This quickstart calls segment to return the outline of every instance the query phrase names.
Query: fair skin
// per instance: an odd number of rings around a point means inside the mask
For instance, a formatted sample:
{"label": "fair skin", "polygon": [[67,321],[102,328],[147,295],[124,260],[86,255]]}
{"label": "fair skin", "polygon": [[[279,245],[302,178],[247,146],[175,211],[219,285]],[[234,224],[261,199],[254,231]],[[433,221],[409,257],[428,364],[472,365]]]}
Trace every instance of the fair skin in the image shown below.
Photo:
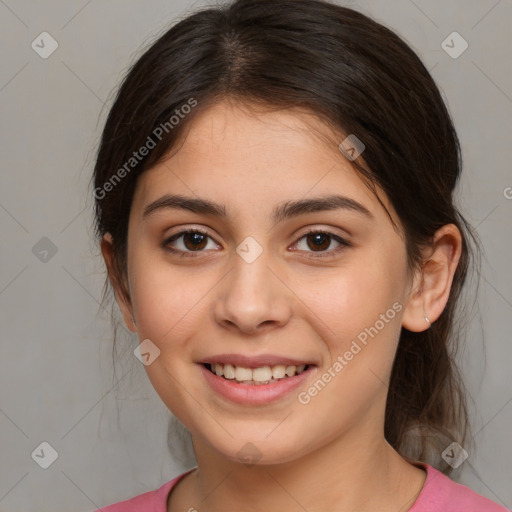
{"label": "fair skin", "polygon": [[[196,116],[180,150],[139,177],[129,218],[126,296],[117,282],[112,261],[112,239],[107,233],[102,242],[102,250],[126,325],[142,340],[150,339],[161,353],[146,369],[150,381],[165,404],[191,432],[199,469],[182,479],[169,496],[168,511],[206,510],[210,512],[236,510],[256,512],[274,510],[299,511],[404,512],[410,508],[424,485],[425,471],[405,461],[384,439],[384,415],[388,382],[401,327],[417,332],[427,329],[426,315],[434,323],[446,305],[461,250],[461,236],[454,224],[441,227],[425,254],[425,266],[408,274],[404,236],[394,229],[387,214],[334,144],[329,147],[311,126],[329,136],[334,134],[314,116],[292,111],[250,113],[225,100]],[[305,360],[315,365],[301,388],[270,403],[255,405],[236,404],[210,388],[199,368],[199,361],[225,352],[249,355],[274,354]],[[357,355],[306,405],[297,400],[298,391],[308,390],[359,335],[397,302],[402,306]],[[323,197],[337,193],[364,205],[371,217],[350,208],[307,212],[272,222],[271,211],[284,202]],[[159,208],[144,216],[144,208],[167,193],[208,200],[225,206],[226,218],[174,208]],[[194,239],[183,235],[166,245],[185,254],[182,258],[161,246],[180,230],[206,231],[200,251],[194,251]],[[249,264],[235,250],[248,237],[254,237],[263,252]],[[248,442],[257,447],[258,459],[253,466],[244,465],[238,453]],[[312,228],[333,233],[323,242],[304,235]],[[399,227],[399,220],[382,190],[378,193]],[[352,245],[342,247],[335,237],[339,236]]]}

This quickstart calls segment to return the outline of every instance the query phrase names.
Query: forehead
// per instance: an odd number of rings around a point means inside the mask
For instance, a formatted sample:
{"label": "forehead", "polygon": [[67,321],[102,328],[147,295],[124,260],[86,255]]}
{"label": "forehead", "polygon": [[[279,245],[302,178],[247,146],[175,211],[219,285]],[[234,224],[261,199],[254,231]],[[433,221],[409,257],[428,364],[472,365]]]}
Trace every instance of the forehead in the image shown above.
{"label": "forehead", "polygon": [[204,154],[213,159],[229,152],[229,158],[233,158],[233,149],[242,159],[244,155],[259,156],[251,161],[257,162],[269,156],[274,160],[281,159],[295,160],[289,152],[290,148],[297,155],[314,155],[319,164],[329,160],[329,153],[339,156],[340,154],[337,148],[342,136],[308,110],[303,108],[278,109],[274,107],[251,103],[244,103],[231,99],[225,99],[200,112],[190,125],[188,130],[177,146],[181,148],[180,153],[194,152],[196,156]]}
{"label": "forehead", "polygon": [[[351,197],[366,206],[373,214],[382,215],[384,211],[375,196],[368,188],[347,158],[337,148],[343,136],[311,113],[302,109],[271,110],[261,106],[222,101],[198,113],[184,132],[183,139],[175,144],[177,150],[171,150],[169,157],[140,176],[134,199],[134,206],[143,207],[166,193],[207,197],[224,204],[231,204],[233,209],[257,205],[259,212],[263,208],[283,201],[336,193]],[[389,211],[391,206],[384,193],[377,188],[379,195]]]}

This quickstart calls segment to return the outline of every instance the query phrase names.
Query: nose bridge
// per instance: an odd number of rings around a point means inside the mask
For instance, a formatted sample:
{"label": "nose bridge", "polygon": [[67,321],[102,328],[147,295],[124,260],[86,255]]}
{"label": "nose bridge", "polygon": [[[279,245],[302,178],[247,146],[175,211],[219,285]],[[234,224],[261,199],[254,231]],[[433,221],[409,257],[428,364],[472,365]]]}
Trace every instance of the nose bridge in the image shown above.
{"label": "nose bridge", "polygon": [[286,291],[287,289],[274,274],[272,270],[273,265],[270,250],[262,246],[252,237],[248,237],[237,246],[236,251],[232,256],[231,268],[223,282],[222,292],[216,301],[214,315],[218,323],[233,325],[246,332],[257,330],[264,324],[275,323],[281,325],[289,317],[290,306]]}

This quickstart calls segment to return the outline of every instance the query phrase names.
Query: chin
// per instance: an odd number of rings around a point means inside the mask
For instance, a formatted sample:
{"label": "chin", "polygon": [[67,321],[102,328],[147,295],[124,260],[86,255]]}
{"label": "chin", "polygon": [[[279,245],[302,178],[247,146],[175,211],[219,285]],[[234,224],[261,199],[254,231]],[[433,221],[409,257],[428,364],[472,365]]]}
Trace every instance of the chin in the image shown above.
{"label": "chin", "polygon": [[[248,467],[256,466],[275,465],[287,463],[295,460],[305,454],[304,442],[304,438],[299,442],[292,438],[283,430],[282,436],[272,433],[269,437],[261,436],[261,430],[258,436],[253,436],[247,435],[226,439],[225,436],[221,443],[219,440],[209,439],[208,442],[220,456],[232,462],[240,463]],[[300,452],[296,451],[298,446],[300,446]]]}

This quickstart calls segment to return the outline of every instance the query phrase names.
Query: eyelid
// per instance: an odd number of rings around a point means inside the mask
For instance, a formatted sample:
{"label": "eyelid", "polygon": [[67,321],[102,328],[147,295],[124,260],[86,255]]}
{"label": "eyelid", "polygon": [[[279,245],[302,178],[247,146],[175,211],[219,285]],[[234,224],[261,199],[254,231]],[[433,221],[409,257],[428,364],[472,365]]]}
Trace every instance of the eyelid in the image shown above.
{"label": "eyelid", "polygon": [[344,237],[326,228],[310,227],[307,231],[297,236],[297,239],[293,245],[297,245],[303,238],[310,234],[324,234],[326,235],[340,244],[337,248],[326,251],[321,251],[317,252],[313,251],[297,251],[306,253],[306,258],[314,259],[325,258],[333,258],[337,256],[340,251],[352,246]]}
{"label": "eyelid", "polygon": [[[339,238],[348,243],[348,240],[351,236],[348,231],[326,225],[313,224],[304,228],[300,231],[298,235],[295,235],[297,239],[301,238],[311,233],[324,233],[330,235],[330,236]],[[342,233],[338,232],[342,230]]]}
{"label": "eyelid", "polygon": [[[293,251],[300,252],[313,255],[304,257],[314,259],[335,257],[342,250],[352,246],[352,243],[348,242],[346,238],[330,230],[330,228],[310,227],[299,235],[297,235],[293,246],[297,245],[305,237],[310,234],[324,234],[340,244],[337,248],[326,251],[302,251],[294,249]],[[169,247],[169,243],[175,241],[184,235],[192,233],[199,233],[204,235],[219,245],[216,241],[204,228],[194,227],[191,226],[183,229],[165,238],[161,247],[171,253],[179,255],[181,257],[198,257],[202,252],[208,252],[204,250],[194,251],[184,251],[180,249],[176,249]]]}
{"label": "eyelid", "polygon": [[188,227],[177,232],[165,238],[161,245],[163,249],[171,253],[176,254],[180,256],[191,257],[196,257],[198,253],[205,252],[204,250],[196,251],[184,251],[180,249],[176,249],[169,247],[169,243],[176,241],[184,235],[192,233],[199,233],[204,235],[215,243],[215,244],[220,245],[213,237],[210,233],[207,232],[204,228],[192,227]]}

